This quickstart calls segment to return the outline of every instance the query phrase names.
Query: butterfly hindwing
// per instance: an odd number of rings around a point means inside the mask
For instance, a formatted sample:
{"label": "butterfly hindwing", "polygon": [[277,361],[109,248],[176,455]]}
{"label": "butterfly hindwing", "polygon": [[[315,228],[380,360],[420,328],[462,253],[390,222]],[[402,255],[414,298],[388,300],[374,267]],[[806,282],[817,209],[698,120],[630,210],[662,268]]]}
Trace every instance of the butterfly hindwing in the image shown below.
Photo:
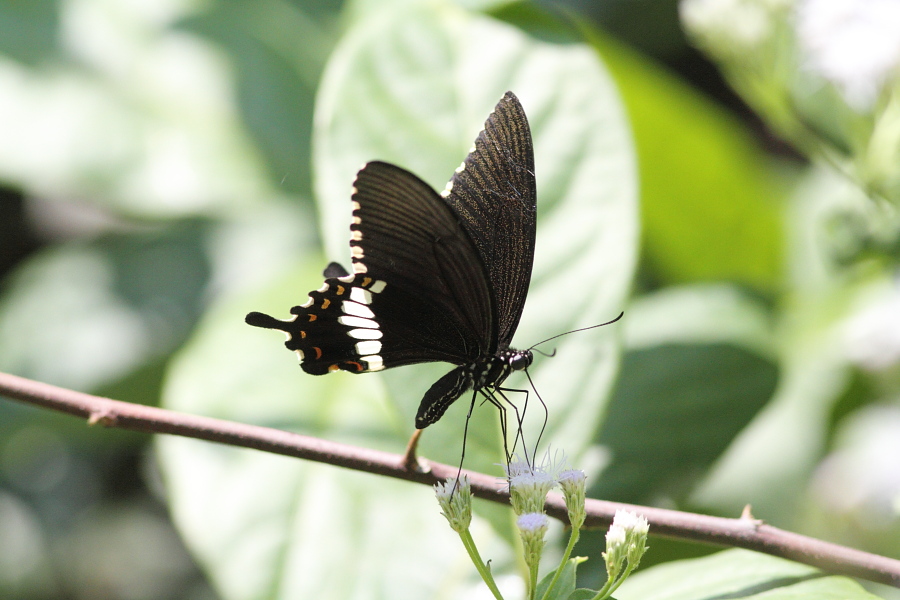
{"label": "butterfly hindwing", "polygon": [[489,351],[494,322],[488,282],[475,248],[453,212],[433,189],[413,174],[391,164],[376,161],[364,165],[354,182],[351,236],[352,275],[334,262],[326,270],[327,279],[321,289],[310,293],[308,303],[290,309],[295,319],[285,322],[255,312],[247,317],[248,324],[279,329],[288,333],[287,348],[299,352],[304,372],[321,375],[337,369],[360,373],[421,362],[444,361],[462,365]]}
{"label": "butterfly hindwing", "polygon": [[[440,326],[443,322],[432,306],[423,303],[421,298],[404,294],[402,290],[364,273],[339,275],[344,270],[336,263],[331,263],[325,273],[339,276],[327,278],[321,288],[310,293],[307,303],[291,308],[292,319],[281,320],[256,312],[247,315],[246,322],[255,326],[281,330],[287,334],[286,348],[298,353],[304,372],[320,375],[336,370],[359,373],[426,361],[461,362],[455,353],[460,341],[440,335]],[[389,318],[398,311],[413,318]]]}

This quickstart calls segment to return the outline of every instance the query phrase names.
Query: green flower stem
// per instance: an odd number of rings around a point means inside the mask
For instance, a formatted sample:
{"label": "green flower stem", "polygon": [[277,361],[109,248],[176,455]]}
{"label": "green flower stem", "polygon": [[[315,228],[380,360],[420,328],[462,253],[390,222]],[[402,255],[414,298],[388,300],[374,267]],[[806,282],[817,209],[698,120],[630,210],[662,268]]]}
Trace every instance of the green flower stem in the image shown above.
{"label": "green flower stem", "polygon": [[536,589],[537,585],[538,575],[538,561],[533,562],[535,563],[529,565],[529,571],[528,594],[527,596],[529,600],[535,600]]}
{"label": "green flower stem", "polygon": [[611,591],[614,581],[613,579],[608,579],[604,585],[591,600],[602,600],[606,598],[611,595]]}
{"label": "green flower stem", "polygon": [[629,561],[621,576],[614,582],[612,588],[609,590],[608,595],[612,595],[621,584],[627,579],[634,568]]}
{"label": "green flower stem", "polygon": [[504,600],[494,580],[489,568],[482,560],[470,532],[467,529],[459,533],[461,540],[476,568],[493,595],[498,600]]}
{"label": "green flower stem", "polygon": [[564,568],[570,557],[575,545],[580,537],[580,530],[573,528],[571,533],[570,538],[562,558],[554,576],[547,589],[541,599],[542,600],[547,600],[557,581],[561,575]]}
{"label": "green flower stem", "polygon": [[612,595],[615,591],[627,578],[633,569],[634,568],[629,562],[618,578],[608,580],[598,592],[591,600],[603,600]]}

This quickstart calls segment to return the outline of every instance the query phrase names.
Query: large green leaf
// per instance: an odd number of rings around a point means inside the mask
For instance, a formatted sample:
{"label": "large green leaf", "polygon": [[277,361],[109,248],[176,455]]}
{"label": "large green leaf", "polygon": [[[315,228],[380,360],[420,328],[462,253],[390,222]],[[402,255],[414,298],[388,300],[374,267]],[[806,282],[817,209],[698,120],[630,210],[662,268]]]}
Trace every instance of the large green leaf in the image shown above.
{"label": "large green leaf", "polygon": [[713,598],[783,600],[873,600],[877,597],[864,590],[859,584],[846,577],[828,576],[811,567],[766,555],[743,550],[727,550],[708,557],[673,562],[651,568],[632,576],[615,593],[617,600],[699,600]]}
{"label": "large green leaf", "polygon": [[205,35],[217,42],[228,54],[234,66],[238,100],[244,123],[266,161],[270,176],[279,189],[311,196],[310,155],[314,100],[320,74],[330,51],[337,39],[337,19],[341,2],[337,0],[290,2],[286,0],[266,0],[252,3],[230,0],[209,3],[207,10],[182,22],[181,26]]}
{"label": "large green leaf", "polygon": [[626,327],[626,353],[609,412],[597,439],[610,452],[611,462],[591,491],[598,497],[645,504],[664,497],[680,500],[770,399],[776,388],[778,369],[771,355],[773,346],[765,311],[736,291],[725,287],[708,286],[663,292],[645,297],[632,307]]}
{"label": "large green leaf", "polygon": [[[851,269],[842,268],[837,258],[843,254],[846,238],[840,234],[840,226],[852,226],[853,216],[866,209],[868,199],[842,176],[818,169],[809,173],[791,200],[789,272],[792,292],[781,301],[779,323],[779,347],[783,376],[775,398],[729,449],[712,474],[692,499],[698,504],[734,514],[743,504],[752,503],[755,515],[786,529],[808,526],[809,481],[827,447],[833,409],[851,382],[851,357],[863,348],[868,356],[884,357],[877,338],[859,339],[853,334],[852,319],[874,299],[889,297],[896,288],[893,274],[862,263]],[[873,394],[867,401],[881,401],[881,392]],[[880,330],[889,330],[882,321]]]}
{"label": "large green leaf", "polygon": [[650,61],[596,33],[591,36],[620,87],[632,126],[640,165],[641,211],[645,259],[655,276],[667,284],[717,280],[733,281],[772,293],[781,286],[784,235],[781,203],[787,190],[778,174],[745,128],[736,118]]}
{"label": "large green leaf", "polygon": [[[357,168],[365,160],[388,159],[412,170],[440,188],[465,155],[488,113],[507,88],[517,92],[531,120],[535,139],[540,214],[534,281],[518,338],[528,344],[576,326],[594,324],[621,311],[635,264],[637,227],[634,164],[624,119],[611,84],[592,50],[579,43],[555,44],[538,40],[497,21],[467,13],[452,4],[433,2],[405,10],[374,13],[347,33],[329,65],[318,101],[315,162],[319,202],[330,259],[348,261],[349,189]],[[479,584],[463,550],[444,523],[429,489],[248,452],[163,438],[160,454],[176,521],[225,598],[385,598],[462,597]],[[296,269],[285,270],[277,285],[213,311],[171,369],[164,401],[171,408],[287,428],[365,446],[401,452],[412,429],[415,406],[435,376],[435,369],[408,367],[389,374],[306,376],[273,334],[244,326],[242,316],[251,309],[284,315],[321,284],[322,257],[308,255]],[[557,359],[540,358],[534,370],[537,386],[550,406],[552,438],[564,449],[578,455],[590,442],[617,364],[616,329],[569,336],[557,344]],[[492,411],[478,408],[471,428],[465,466],[498,472],[496,417]],[[426,456],[458,461],[467,402],[461,402],[423,436]],[[514,569],[507,543],[477,518],[474,535],[496,574]],[[500,507],[491,520],[494,526],[508,518]]]}
{"label": "large green leaf", "polygon": [[0,52],[14,59],[30,65],[38,65],[47,60],[55,57],[59,51],[59,34],[60,20],[59,9],[55,0],[36,0],[28,3],[10,2],[0,2]]}
{"label": "large green leaf", "polygon": [[[780,370],[774,356],[775,339],[767,310],[731,286],[697,286],[670,289],[642,297],[629,308],[625,325],[626,350],[621,371],[598,441],[606,451],[608,464],[588,493],[592,497],[639,503],[680,503],[702,480],[774,395]],[[577,551],[593,556],[603,545],[603,531],[587,531],[582,536]],[[604,578],[602,562],[592,561],[582,566],[581,573],[595,582]]]}

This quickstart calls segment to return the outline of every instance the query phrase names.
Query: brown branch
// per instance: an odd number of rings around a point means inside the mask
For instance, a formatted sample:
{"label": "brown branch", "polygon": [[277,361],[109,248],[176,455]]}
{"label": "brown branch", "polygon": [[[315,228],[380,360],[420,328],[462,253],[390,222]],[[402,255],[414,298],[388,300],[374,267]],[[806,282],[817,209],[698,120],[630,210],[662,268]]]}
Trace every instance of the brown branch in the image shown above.
{"label": "brown branch", "polygon": [[[285,455],[426,484],[433,484],[456,475],[457,467],[420,459],[423,470],[409,470],[404,456],[337,443],[274,429],[191,415],[89,395],[7,374],[0,373],[0,395],[88,419],[88,423],[137,431],[178,435]],[[730,547],[739,547],[790,559],[834,573],[852,576],[900,587],[900,561],[868,553],[778,529],[746,515],[738,519],[729,519],[656,508],[589,499],[587,503],[587,527],[609,526],[617,509],[627,509],[647,517],[654,535]],[[474,494],[483,499],[508,503],[508,494],[497,484],[497,477],[466,471],[471,481]],[[561,520],[566,521],[566,509],[559,494],[549,494],[546,513]]]}

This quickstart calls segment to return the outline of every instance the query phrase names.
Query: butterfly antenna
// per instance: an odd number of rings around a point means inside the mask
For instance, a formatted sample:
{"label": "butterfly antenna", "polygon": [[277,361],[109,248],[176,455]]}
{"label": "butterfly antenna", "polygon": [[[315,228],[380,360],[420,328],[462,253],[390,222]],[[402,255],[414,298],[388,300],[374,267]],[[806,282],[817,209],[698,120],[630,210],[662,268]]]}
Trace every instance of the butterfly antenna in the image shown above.
{"label": "butterfly antenna", "polygon": [[607,322],[573,330],[558,334],[546,339],[531,346],[528,350],[533,350],[537,346],[558,338],[569,334],[588,330],[601,327],[612,324],[620,320],[624,315],[624,310],[615,318]]}

